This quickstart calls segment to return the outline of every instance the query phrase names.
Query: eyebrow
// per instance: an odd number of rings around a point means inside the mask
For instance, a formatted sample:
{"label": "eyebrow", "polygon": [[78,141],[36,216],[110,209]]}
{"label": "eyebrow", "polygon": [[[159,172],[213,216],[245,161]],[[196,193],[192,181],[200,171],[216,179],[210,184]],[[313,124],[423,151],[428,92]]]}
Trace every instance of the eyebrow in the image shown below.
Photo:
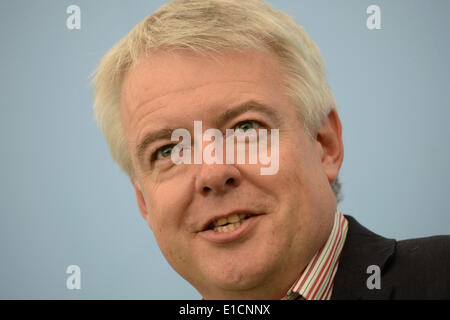
{"label": "eyebrow", "polygon": [[146,134],[142,140],[138,145],[136,149],[136,156],[140,164],[143,165],[143,160],[144,154],[149,145],[150,145],[156,141],[159,140],[165,139],[170,140],[172,135],[173,129],[167,128],[165,128],[160,130]]}
{"label": "eyebrow", "polygon": [[[250,111],[254,111],[263,113],[271,119],[274,123],[275,127],[279,127],[281,122],[281,118],[275,111],[275,110],[266,105],[253,100],[250,100],[228,109],[218,116],[215,122],[216,128],[220,127],[225,123],[239,116],[240,115]],[[136,148],[136,157],[143,168],[144,164],[144,154],[149,145],[158,140],[171,140],[172,132],[176,129],[169,128],[165,128],[156,131],[147,133]]]}
{"label": "eyebrow", "polygon": [[225,111],[217,117],[216,122],[216,127],[220,127],[224,123],[229,121],[239,116],[240,115],[250,111],[254,111],[258,112],[263,113],[271,119],[276,127],[280,127],[281,119],[278,113],[272,108],[266,105],[253,100],[251,100],[240,104]]}

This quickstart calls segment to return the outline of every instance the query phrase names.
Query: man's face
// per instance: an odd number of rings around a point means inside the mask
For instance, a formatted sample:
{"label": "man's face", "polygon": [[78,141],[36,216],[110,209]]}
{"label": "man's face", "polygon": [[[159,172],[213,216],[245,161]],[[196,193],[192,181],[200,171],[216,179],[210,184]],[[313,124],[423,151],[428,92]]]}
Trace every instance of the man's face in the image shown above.
{"label": "man's face", "polygon": [[[279,292],[287,291],[316,252],[328,238],[336,208],[336,201],[329,185],[330,171],[325,160],[327,151],[320,141],[309,137],[292,104],[285,95],[282,85],[283,77],[276,59],[267,53],[251,50],[241,53],[230,51],[217,56],[213,59],[179,51],[170,54],[162,52],[141,59],[140,64],[127,73],[123,85],[121,99],[121,117],[140,188],[135,187],[140,210],[153,232],[163,254],[174,269],[195,287],[205,298],[280,298]],[[164,146],[177,144],[164,134],[157,134],[142,154],[142,160],[136,156],[136,148],[149,133],[167,133],[169,129],[186,128],[194,138],[194,121],[202,121],[203,131],[209,128],[216,128],[222,131],[247,126],[279,130],[279,171],[273,175],[260,175],[261,164],[187,164],[175,165],[167,155],[170,148]],[[210,228],[212,221],[235,214],[249,216],[234,231],[218,232]],[[251,101],[264,108],[235,108]]]}

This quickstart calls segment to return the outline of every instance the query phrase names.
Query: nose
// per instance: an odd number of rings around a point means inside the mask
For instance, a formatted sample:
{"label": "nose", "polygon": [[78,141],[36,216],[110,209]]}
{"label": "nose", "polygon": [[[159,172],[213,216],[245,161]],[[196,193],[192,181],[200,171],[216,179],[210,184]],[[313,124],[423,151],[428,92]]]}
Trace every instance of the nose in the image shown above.
{"label": "nose", "polygon": [[204,195],[213,194],[217,195],[226,193],[237,187],[241,182],[241,175],[238,169],[234,165],[226,164],[207,164],[203,163],[198,176],[196,180],[196,187],[197,191]]}

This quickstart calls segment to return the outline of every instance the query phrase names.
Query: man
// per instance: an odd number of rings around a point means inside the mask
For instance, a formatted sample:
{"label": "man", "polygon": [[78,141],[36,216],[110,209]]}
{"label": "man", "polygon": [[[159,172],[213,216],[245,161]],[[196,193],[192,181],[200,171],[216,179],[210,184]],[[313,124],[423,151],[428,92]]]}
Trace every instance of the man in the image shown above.
{"label": "man", "polygon": [[[319,51],[301,27],[284,14],[276,11],[261,1],[219,0],[171,1],[139,24],[103,57],[95,76],[95,111],[97,120],[108,142],[113,158],[129,176],[136,193],[139,210],[153,232],[163,254],[172,267],[198,290],[205,299],[360,299],[450,298],[450,237],[440,237],[396,242],[379,236],[362,227],[350,216],[345,216],[336,208],[339,191],[338,173],[343,160],[342,128]],[[220,133],[235,142],[239,135],[248,131],[255,134],[259,143],[267,131],[272,139],[268,149],[278,165],[272,174],[260,174],[268,162],[236,162],[234,154],[225,161],[215,161],[218,153],[238,152],[238,146],[225,150]],[[180,144],[173,134],[178,130],[189,133]],[[208,130],[215,133],[215,139],[204,138]],[[173,161],[176,152],[186,161]],[[250,141],[247,151],[245,159],[250,159]],[[199,123],[203,135],[197,136]]]}

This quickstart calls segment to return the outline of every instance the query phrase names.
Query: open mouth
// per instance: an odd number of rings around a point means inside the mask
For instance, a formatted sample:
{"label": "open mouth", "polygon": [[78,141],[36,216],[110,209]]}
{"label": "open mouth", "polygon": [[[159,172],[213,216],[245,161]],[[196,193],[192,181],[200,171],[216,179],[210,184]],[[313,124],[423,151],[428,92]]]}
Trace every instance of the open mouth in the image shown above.
{"label": "open mouth", "polygon": [[216,232],[229,232],[233,231],[239,227],[243,222],[253,216],[255,216],[251,214],[234,214],[230,216],[217,219],[210,223],[205,230],[212,230]]}

